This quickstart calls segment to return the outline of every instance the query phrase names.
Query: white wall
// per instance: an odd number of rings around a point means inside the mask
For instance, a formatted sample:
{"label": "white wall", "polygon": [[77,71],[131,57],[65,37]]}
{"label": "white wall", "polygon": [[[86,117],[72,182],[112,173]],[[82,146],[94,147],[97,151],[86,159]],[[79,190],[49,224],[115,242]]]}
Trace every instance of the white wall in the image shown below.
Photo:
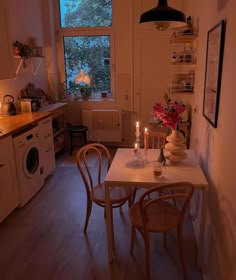
{"label": "white wall", "polygon": [[[79,123],[81,120],[79,113],[82,108],[113,108],[125,110],[127,118],[124,124],[125,126],[124,145],[132,145],[135,140],[134,131],[136,121],[141,121],[141,130],[148,125],[150,113],[155,102],[158,101],[163,102],[164,93],[167,89],[170,76],[169,72],[170,50],[170,37],[173,31],[167,32],[160,32],[155,29],[153,23],[145,24],[138,24],[138,20],[141,13],[156,6],[157,0],[142,0],[136,1],[116,0],[112,2],[114,6],[115,44],[115,53],[116,85],[115,90],[116,100],[113,102],[80,102],[76,101],[69,105],[70,109],[68,112],[69,121]],[[178,9],[183,9],[183,0],[171,0],[168,4]]]}
{"label": "white wall", "polygon": [[[192,15],[195,23],[199,28],[198,60],[194,99],[194,103],[197,107],[197,112],[193,119],[191,146],[196,152],[210,184],[209,191],[209,203],[207,220],[211,232],[208,247],[209,251],[208,262],[207,278],[211,280],[236,280],[236,270],[234,266],[236,246],[236,197],[234,191],[236,179],[235,165],[236,151],[233,145],[236,141],[236,135],[234,131],[234,114],[236,106],[236,96],[234,88],[236,57],[236,38],[235,34],[236,18],[235,14],[236,4],[233,0],[197,0],[189,1],[185,0],[186,15]],[[33,76],[28,68],[13,80],[0,81],[0,102],[4,94],[10,93],[17,97],[18,91],[30,81],[47,91],[49,80],[58,73],[54,63],[55,58],[52,52],[53,41],[49,32],[49,26],[45,17],[51,16],[47,10],[42,11],[42,2],[45,8],[52,1],[8,0],[11,12],[11,36],[12,42],[16,40],[24,42],[30,36],[36,36],[39,44],[44,46],[48,58],[44,62],[48,65],[49,73],[47,78],[46,65],[42,65],[37,76]],[[133,51],[137,47],[134,43],[133,24],[137,20],[134,15],[133,4],[141,5],[141,0],[127,1],[120,1],[118,12],[123,14],[123,21],[119,26],[119,32],[116,38],[120,43],[120,48],[116,51],[117,69],[116,76],[117,80],[116,89],[120,97],[117,104],[102,103],[98,106],[123,108],[131,114],[134,112],[137,92],[134,91],[135,81],[133,74],[134,60]],[[221,92],[218,122],[218,128],[213,128],[202,115],[202,111],[204,88],[206,45],[207,31],[223,18],[227,20]],[[78,110],[89,104],[78,102],[72,105],[74,111],[73,118],[76,122]],[[183,1],[169,1],[169,4],[181,9]],[[158,92],[158,98],[162,96],[163,86],[159,90],[155,85],[151,90]],[[126,126],[127,133],[132,137],[132,122]],[[142,1],[145,5],[144,10],[147,5],[154,6],[157,1]],[[48,31],[47,36],[43,35],[43,30]],[[90,103],[89,107],[97,106]],[[162,76],[166,78],[166,72]]]}
{"label": "white wall", "polygon": [[[194,96],[197,107],[197,113],[193,119],[193,124],[191,140],[191,145],[197,153],[203,169],[209,182],[208,214],[207,219],[208,227],[211,232],[208,237],[208,264],[206,273],[207,279],[214,280],[236,280],[236,274],[235,264],[236,256],[236,203],[235,186],[236,178],[235,165],[236,149],[233,148],[236,141],[234,118],[236,103],[236,97],[234,88],[235,74],[234,68],[236,61],[236,38],[235,33],[236,19],[235,14],[236,8],[236,4],[234,0],[211,0],[207,1],[199,0],[197,1],[186,1],[186,7],[189,13],[194,16],[195,23],[199,22],[199,38],[198,65],[196,77],[196,91]],[[226,19],[226,30],[222,77],[218,123],[218,127],[214,129],[202,115],[203,100],[207,33],[210,29],[222,19]]]}
{"label": "white wall", "polygon": [[[17,40],[22,43],[27,44],[29,37],[36,37],[38,46],[44,46],[44,37],[42,25],[42,14],[41,1],[21,0],[23,1],[13,0],[8,0],[7,3],[9,7],[9,16],[8,20],[9,26],[9,35],[12,45],[12,57],[13,55],[13,42]],[[5,94],[10,94],[14,96],[16,100],[21,89],[24,88],[27,83],[30,82],[34,83],[36,87],[41,88],[48,93],[48,85],[46,67],[46,61],[44,58],[42,64],[37,74],[38,75],[32,75],[30,62],[28,60],[28,67],[26,68],[21,67],[19,73],[15,79],[7,80],[0,80],[0,102],[2,102],[2,99]],[[16,69],[20,61],[19,59],[14,59],[15,69]],[[5,67],[2,64],[1,67]]]}

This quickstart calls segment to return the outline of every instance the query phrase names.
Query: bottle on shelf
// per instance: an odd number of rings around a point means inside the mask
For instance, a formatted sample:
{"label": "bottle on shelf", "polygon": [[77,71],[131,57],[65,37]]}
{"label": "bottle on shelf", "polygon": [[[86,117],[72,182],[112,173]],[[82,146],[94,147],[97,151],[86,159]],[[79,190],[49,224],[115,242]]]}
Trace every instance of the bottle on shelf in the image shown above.
{"label": "bottle on shelf", "polygon": [[183,59],[185,63],[193,63],[193,52],[192,45],[190,43],[186,43],[184,49],[183,54],[184,58]]}
{"label": "bottle on shelf", "polygon": [[188,90],[192,91],[194,86],[194,70],[189,70],[188,74],[187,75],[186,83],[185,88]]}
{"label": "bottle on shelf", "polygon": [[172,63],[176,63],[177,61],[177,55],[175,51],[174,50],[172,54],[171,61]]}
{"label": "bottle on shelf", "polygon": [[191,16],[188,16],[187,19],[187,26],[183,33],[184,35],[187,34],[185,35],[189,35],[193,34],[193,29],[192,20]]}

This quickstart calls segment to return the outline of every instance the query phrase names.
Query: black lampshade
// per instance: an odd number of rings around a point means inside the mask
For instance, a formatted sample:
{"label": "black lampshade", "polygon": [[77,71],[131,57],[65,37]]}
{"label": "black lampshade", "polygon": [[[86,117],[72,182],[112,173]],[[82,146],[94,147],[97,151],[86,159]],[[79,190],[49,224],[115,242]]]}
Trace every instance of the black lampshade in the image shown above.
{"label": "black lampshade", "polygon": [[147,11],[142,14],[141,15],[139,19],[139,23],[150,22],[154,22],[155,27],[159,30],[174,29],[175,29],[186,26],[186,19],[184,13],[168,6],[167,1],[168,0],[159,0],[158,5],[155,7]]}

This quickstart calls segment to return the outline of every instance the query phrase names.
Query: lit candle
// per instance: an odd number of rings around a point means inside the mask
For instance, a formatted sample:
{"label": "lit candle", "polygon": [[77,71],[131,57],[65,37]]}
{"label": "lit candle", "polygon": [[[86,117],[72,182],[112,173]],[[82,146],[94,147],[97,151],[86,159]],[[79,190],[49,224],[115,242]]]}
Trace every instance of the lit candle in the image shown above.
{"label": "lit candle", "polygon": [[139,122],[136,122],[136,134],[140,135],[139,134]]}
{"label": "lit candle", "polygon": [[134,146],[134,152],[137,152],[138,148],[138,143],[135,143]]}
{"label": "lit candle", "polygon": [[144,148],[147,152],[149,144],[148,141],[148,128],[145,128],[144,131]]}

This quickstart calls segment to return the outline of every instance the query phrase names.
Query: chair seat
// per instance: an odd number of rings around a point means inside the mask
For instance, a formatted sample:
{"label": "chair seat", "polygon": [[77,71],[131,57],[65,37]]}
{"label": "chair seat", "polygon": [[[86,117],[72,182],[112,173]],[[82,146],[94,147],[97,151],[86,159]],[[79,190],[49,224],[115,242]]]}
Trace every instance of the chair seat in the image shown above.
{"label": "chair seat", "polygon": [[[113,188],[108,189],[110,190],[110,198],[111,204],[118,204],[124,201],[124,200],[128,200],[133,193],[133,188],[111,187]],[[95,202],[102,205],[105,205],[105,186],[103,182],[102,184],[98,185],[95,186],[91,191],[91,199]]]}
{"label": "chair seat", "polygon": [[[105,188],[104,177],[107,173],[110,167],[111,163],[111,156],[109,151],[107,147],[102,144],[98,143],[91,143],[79,149],[77,153],[76,158],[77,165],[83,180],[87,196],[87,206],[86,217],[84,227],[84,232],[86,232],[88,224],[92,209],[92,204],[94,203],[102,207],[105,207]],[[120,207],[126,203],[130,206],[133,202],[135,197],[135,189],[131,188],[125,188],[121,186],[117,185],[117,187],[109,187],[109,196],[111,204],[111,208],[116,208]],[[103,215],[106,216],[105,210]]]}
{"label": "chair seat", "polygon": [[81,134],[83,137],[84,141],[84,145],[88,144],[87,143],[87,134],[88,128],[87,126],[79,125],[72,125],[68,123],[67,126],[68,126],[68,130],[70,137],[70,154],[72,154],[73,150],[73,143],[72,138]]}
{"label": "chair seat", "polygon": [[[148,221],[146,225],[147,229],[147,231],[152,232],[166,232],[170,230],[172,228],[177,226],[180,218],[180,213],[177,207],[168,202],[164,201],[160,201],[159,204],[153,204],[147,209],[147,213]],[[143,227],[141,215],[140,210],[139,203],[137,202],[131,206],[129,214],[132,225],[141,230],[143,229]]]}
{"label": "chair seat", "polygon": [[164,233],[164,246],[166,249],[166,233],[170,230],[176,228],[177,230],[177,238],[183,274],[183,279],[187,280],[187,275],[184,257],[183,246],[183,223],[186,212],[189,207],[194,188],[194,186],[189,182],[179,182],[175,183],[166,184],[155,186],[145,191],[141,196],[138,202],[132,205],[129,210],[129,217],[132,225],[131,236],[130,253],[133,254],[133,249],[136,232],[136,228],[140,232],[144,240],[146,260],[146,279],[151,280],[150,261],[150,243],[149,232],[160,232]]}
{"label": "chair seat", "polygon": [[68,128],[70,132],[75,133],[82,133],[87,131],[89,129],[85,126],[81,125],[73,125]]}

